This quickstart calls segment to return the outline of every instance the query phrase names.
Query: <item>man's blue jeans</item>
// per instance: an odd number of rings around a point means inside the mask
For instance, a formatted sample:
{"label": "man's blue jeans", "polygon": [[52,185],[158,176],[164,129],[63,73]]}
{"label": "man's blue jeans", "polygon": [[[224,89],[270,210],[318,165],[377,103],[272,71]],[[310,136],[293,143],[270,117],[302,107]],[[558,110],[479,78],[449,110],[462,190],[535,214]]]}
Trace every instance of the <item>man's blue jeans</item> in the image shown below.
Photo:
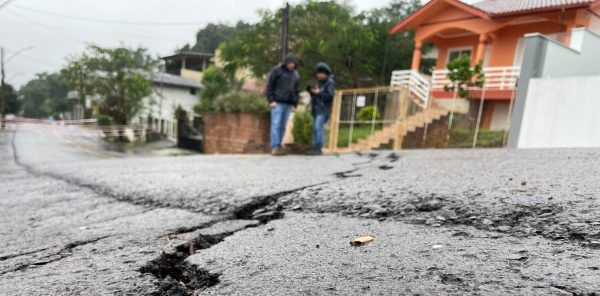
{"label": "man's blue jeans", "polygon": [[276,107],[271,109],[271,122],[270,135],[271,147],[274,149],[280,149],[285,132],[287,123],[293,106],[290,104],[281,103],[277,102]]}
{"label": "man's blue jeans", "polygon": [[328,116],[323,114],[319,114],[313,117],[313,136],[314,148],[319,150],[322,149],[323,145],[323,130],[325,125],[328,120]]}

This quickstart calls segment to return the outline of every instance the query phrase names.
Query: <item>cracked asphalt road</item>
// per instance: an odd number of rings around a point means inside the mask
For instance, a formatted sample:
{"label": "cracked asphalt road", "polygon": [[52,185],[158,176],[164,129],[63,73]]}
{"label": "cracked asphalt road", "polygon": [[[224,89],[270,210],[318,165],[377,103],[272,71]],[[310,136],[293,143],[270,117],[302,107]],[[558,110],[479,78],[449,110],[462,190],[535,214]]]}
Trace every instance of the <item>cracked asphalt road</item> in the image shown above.
{"label": "cracked asphalt road", "polygon": [[[82,146],[58,129],[44,129],[25,125],[13,132],[0,133],[0,295],[336,295],[340,294],[395,295],[594,295],[600,292],[600,219],[598,198],[600,191],[600,150],[454,150],[386,152],[309,157],[229,156],[133,157]],[[375,239],[363,247],[350,247],[350,239],[371,234]]]}

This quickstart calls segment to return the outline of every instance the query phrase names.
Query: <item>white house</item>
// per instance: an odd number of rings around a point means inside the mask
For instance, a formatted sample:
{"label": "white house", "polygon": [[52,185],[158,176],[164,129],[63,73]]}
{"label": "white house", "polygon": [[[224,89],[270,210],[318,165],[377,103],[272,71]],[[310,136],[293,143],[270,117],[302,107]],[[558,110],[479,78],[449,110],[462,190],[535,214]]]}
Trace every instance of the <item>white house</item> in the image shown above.
{"label": "white house", "polygon": [[201,83],[194,79],[175,75],[163,72],[158,72],[148,74],[154,83],[152,94],[143,100],[143,107],[138,116],[140,123],[147,122],[149,117],[151,119],[153,128],[158,131],[166,135],[169,140],[176,140],[177,132],[177,124],[175,118],[175,111],[178,106],[189,113],[190,119],[193,114],[193,108],[199,101],[199,97],[198,92],[202,87]]}

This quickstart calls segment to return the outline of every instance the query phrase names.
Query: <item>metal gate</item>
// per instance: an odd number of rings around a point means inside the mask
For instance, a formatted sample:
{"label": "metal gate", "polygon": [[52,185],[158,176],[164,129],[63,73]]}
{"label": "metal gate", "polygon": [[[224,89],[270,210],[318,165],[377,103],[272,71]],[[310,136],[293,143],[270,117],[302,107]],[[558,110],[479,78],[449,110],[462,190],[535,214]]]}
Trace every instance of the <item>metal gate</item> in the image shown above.
{"label": "metal gate", "polygon": [[410,100],[408,88],[404,86],[396,87],[383,87],[350,89],[338,90],[335,96],[330,124],[329,141],[328,149],[332,152],[343,152],[369,150],[376,148],[387,149],[398,149],[402,148],[402,142],[405,119],[419,107]]}

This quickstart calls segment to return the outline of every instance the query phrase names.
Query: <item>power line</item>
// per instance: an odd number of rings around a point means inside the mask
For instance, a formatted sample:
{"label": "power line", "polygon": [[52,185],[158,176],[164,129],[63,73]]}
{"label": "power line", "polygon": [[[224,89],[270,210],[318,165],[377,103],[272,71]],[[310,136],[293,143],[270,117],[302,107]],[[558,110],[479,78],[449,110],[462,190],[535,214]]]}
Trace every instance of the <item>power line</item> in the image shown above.
{"label": "power line", "polygon": [[11,2],[14,0],[8,0],[6,1],[0,5],[0,9],[4,8],[6,6]]}
{"label": "power line", "polygon": [[67,18],[80,21],[84,21],[101,23],[116,24],[126,25],[149,26],[199,26],[201,22],[139,22],[135,21],[113,20],[84,17],[64,14],[46,11],[24,6],[14,4],[13,7],[21,9],[40,14],[52,16],[56,17]]}
{"label": "power line", "polygon": [[[134,33],[125,32],[121,31],[117,32],[100,30],[87,28],[83,27],[77,27],[79,28],[64,26],[52,26],[43,24],[47,27],[60,30],[76,31],[83,32],[91,32],[105,34],[115,34],[134,37],[144,39],[156,41],[161,41],[173,43],[181,43],[186,42],[185,38],[183,37],[180,39],[159,37],[151,35]],[[20,21],[15,20],[9,20],[12,22],[20,24],[25,23]]]}
{"label": "power line", "polygon": [[7,9],[7,11],[25,20],[30,23],[40,27],[46,30],[51,32],[62,36],[78,43],[86,44],[86,42],[77,38],[71,36],[60,31],[51,28],[33,20],[19,13],[18,13],[11,9]]}
{"label": "power line", "polygon": [[[31,56],[28,55],[23,53],[21,53],[16,57],[21,58],[22,58],[39,63],[44,64],[48,66],[55,67],[60,67],[59,65],[48,61]],[[15,52],[17,51],[7,48],[5,48],[7,52]]]}

